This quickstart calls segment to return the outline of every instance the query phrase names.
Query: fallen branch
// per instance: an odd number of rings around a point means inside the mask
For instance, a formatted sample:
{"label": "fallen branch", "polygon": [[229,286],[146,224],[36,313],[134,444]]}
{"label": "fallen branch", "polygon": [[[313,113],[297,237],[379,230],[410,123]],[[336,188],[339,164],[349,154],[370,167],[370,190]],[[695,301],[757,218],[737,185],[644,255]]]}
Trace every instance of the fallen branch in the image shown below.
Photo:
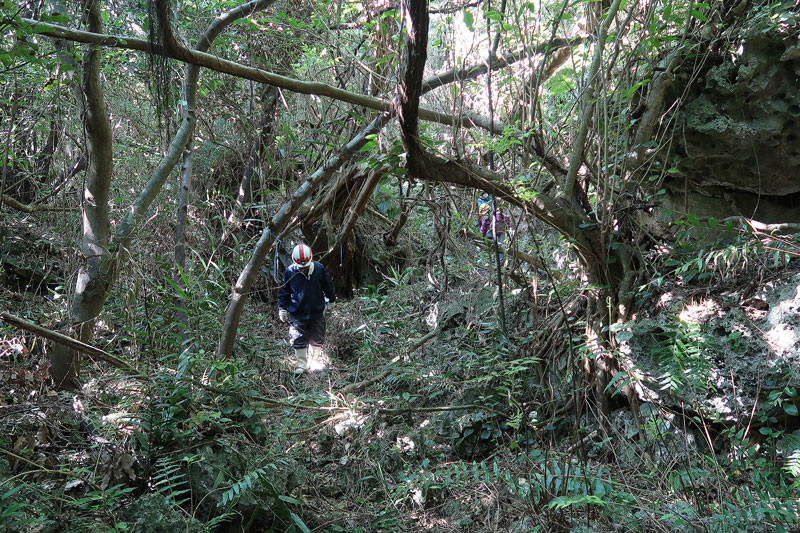
{"label": "fallen branch", "polygon": [[737,222],[749,226],[754,233],[770,233],[791,234],[800,232],[800,224],[796,223],[785,223],[767,224],[742,216],[733,216],[722,220],[723,224],[730,222]]}
{"label": "fallen branch", "polygon": [[26,213],[32,213],[33,209],[28,205],[21,203],[12,197],[5,194],[2,194],[0,198],[0,205],[8,205],[18,211]]}
{"label": "fallen branch", "polygon": [[6,205],[18,211],[29,214],[36,212],[42,211],[55,212],[53,211],[64,212],[74,211],[74,208],[62,208],[40,205],[42,204],[23,204],[12,197],[5,194],[0,196],[0,206]]}
{"label": "fallen branch", "polygon": [[376,410],[377,414],[392,415],[415,413],[421,413],[440,412],[466,410],[486,411],[501,417],[508,418],[507,414],[483,405],[469,404],[471,405],[456,405],[436,407],[399,408],[401,409],[381,408]]}
{"label": "fallen branch", "polygon": [[[392,363],[389,367],[379,374],[373,377],[358,383],[351,384],[341,389],[340,394],[348,394],[363,389],[383,380],[391,374],[394,364]],[[414,352],[429,340],[436,336],[438,330],[434,330],[416,341],[410,346],[409,353]]]}
{"label": "fallen branch", "polygon": [[138,372],[132,364],[124,360],[93,346],[54,331],[48,329],[11,314],[6,312],[1,312],[0,318],[7,323],[23,330],[28,331],[36,335],[66,346],[94,358],[106,362],[119,369],[136,373]]}

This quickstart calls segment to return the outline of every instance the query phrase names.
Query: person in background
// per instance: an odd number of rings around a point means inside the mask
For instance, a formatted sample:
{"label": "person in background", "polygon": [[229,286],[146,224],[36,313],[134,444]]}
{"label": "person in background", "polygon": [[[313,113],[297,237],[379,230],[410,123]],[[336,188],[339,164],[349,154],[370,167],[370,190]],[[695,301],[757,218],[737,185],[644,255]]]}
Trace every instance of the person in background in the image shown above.
{"label": "person in background", "polygon": [[484,220],[490,219],[491,212],[492,208],[492,196],[487,194],[488,193],[484,193],[477,198],[478,212],[478,219],[476,225],[479,229],[483,226]]}
{"label": "person in background", "polygon": [[289,332],[290,342],[295,351],[296,359],[295,373],[299,374],[308,371],[308,350],[312,356],[320,352],[325,339],[326,329],[325,309],[327,304],[336,302],[335,292],[329,274],[321,263],[313,261],[311,248],[304,244],[299,244],[293,249],[292,256],[293,263],[284,272],[278,296],[279,319],[290,324]]}
{"label": "person in background", "polygon": [[[496,235],[498,245],[503,243],[507,231],[512,230],[511,217],[505,214],[502,208],[498,208],[495,212],[494,216],[487,216],[481,219],[480,232],[483,237],[492,240],[495,235]],[[494,230],[492,227],[494,224]]]}

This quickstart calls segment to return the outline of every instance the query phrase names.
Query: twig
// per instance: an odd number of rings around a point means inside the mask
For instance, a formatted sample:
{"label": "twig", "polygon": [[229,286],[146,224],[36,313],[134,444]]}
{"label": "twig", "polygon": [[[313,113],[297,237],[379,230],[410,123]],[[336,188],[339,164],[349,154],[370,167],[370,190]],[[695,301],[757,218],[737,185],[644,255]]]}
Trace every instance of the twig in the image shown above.
{"label": "twig", "polygon": [[330,417],[319,423],[313,426],[299,430],[295,431],[286,432],[282,432],[283,435],[299,435],[309,433],[321,428],[327,424],[334,421],[345,417],[347,413],[340,413],[336,415],[331,417]]}
{"label": "twig", "polygon": [[75,350],[86,354],[92,357],[106,362],[122,370],[138,373],[137,369],[129,362],[108,353],[98,348],[57,332],[48,329],[11,314],[6,312],[0,312],[0,319],[12,325],[36,335],[67,346]]}
{"label": "twig", "polygon": [[482,405],[472,404],[467,405],[455,405],[436,407],[405,408],[399,409],[381,408],[376,410],[377,414],[392,415],[404,414],[418,412],[441,412],[465,410],[483,410],[504,418],[509,416],[505,413]]}
{"label": "twig", "polygon": [[[68,470],[53,470],[45,467],[31,460],[5,449],[0,447],[0,452],[19,461],[21,461],[37,468],[42,472],[50,474],[60,474],[77,479],[85,483],[89,486],[98,491],[102,491],[102,488],[97,485],[87,478]],[[7,480],[0,483],[0,487],[1,487],[13,478]]]}
{"label": "twig", "polygon": [[[370,386],[388,377],[393,369],[393,362],[389,367],[379,374],[373,377],[360,382],[348,385],[341,389],[340,393],[347,394],[357,391]],[[438,330],[434,330],[416,341],[409,347],[409,353],[417,350],[429,340],[436,336]]]}

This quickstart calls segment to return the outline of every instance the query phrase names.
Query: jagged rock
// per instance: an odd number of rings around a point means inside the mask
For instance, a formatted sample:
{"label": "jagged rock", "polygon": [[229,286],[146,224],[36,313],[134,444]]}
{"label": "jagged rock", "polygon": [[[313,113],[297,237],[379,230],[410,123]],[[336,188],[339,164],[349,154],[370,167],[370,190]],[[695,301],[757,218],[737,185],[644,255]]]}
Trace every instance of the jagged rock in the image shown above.
{"label": "jagged rock", "polygon": [[[698,76],[695,61],[687,61],[677,75],[669,103],[681,98],[669,164],[678,170],[667,183],[666,205],[683,212],[687,199],[689,213],[722,217],[742,214],[766,222],[786,222],[800,220],[800,213],[796,208],[800,185],[797,175],[800,171],[800,95],[797,90],[800,68],[796,31],[790,23],[778,24],[767,16],[756,16],[731,43],[699,43],[709,50]],[[685,184],[687,180],[690,188],[689,197],[685,198]]]}
{"label": "jagged rock", "polygon": [[[699,407],[707,415],[712,414],[708,421],[739,422],[750,420],[754,405],[767,410],[763,400],[772,391],[796,384],[793,378],[800,370],[800,273],[787,270],[780,276],[758,288],[753,295],[740,293],[741,289],[688,299],[678,286],[660,296],[658,305],[653,306],[636,321],[632,337],[623,347],[638,376],[637,386],[641,396],[678,412]],[[679,382],[669,380],[669,367],[690,346],[697,346],[701,356],[683,368],[673,367]]]}

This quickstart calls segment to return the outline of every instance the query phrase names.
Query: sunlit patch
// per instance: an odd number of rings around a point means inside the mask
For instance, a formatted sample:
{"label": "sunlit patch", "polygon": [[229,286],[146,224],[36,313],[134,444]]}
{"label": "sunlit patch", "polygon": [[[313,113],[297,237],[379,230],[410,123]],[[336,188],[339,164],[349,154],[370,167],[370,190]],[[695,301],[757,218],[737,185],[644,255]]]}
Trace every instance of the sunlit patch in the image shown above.
{"label": "sunlit patch", "polygon": [[662,245],[656,245],[654,248],[658,255],[664,256],[668,255],[672,253],[672,251],[669,247]]}
{"label": "sunlit patch", "polygon": [[686,323],[699,324],[705,321],[715,314],[717,309],[714,301],[710,299],[705,299],[697,303],[691,303],[686,305],[679,315],[680,320]]}
{"label": "sunlit patch", "polygon": [[798,341],[798,337],[796,332],[790,325],[781,323],[774,326],[768,331],[766,333],[766,338],[774,347],[781,351],[786,351],[793,350]]}
{"label": "sunlit patch", "polygon": [[326,352],[320,347],[313,347],[309,346],[307,357],[307,367],[309,372],[321,372],[327,370],[330,366],[330,358]]}
{"label": "sunlit patch", "polygon": [[[775,302],[770,306],[765,300],[759,300],[763,303],[762,310],[769,309],[766,321],[770,328],[765,333],[766,340],[770,343],[773,350],[786,353],[795,353],[797,344],[799,340],[797,330],[794,325],[797,317],[797,310],[800,305],[800,286],[796,286],[793,296],[790,292],[782,295],[780,301]],[[754,300],[759,298],[751,298],[751,305]]]}
{"label": "sunlit patch", "polygon": [[659,296],[658,307],[666,307],[667,304],[673,300],[674,296],[672,292],[666,292],[668,293],[663,293],[660,297]]}
{"label": "sunlit patch", "polygon": [[398,449],[402,452],[413,452],[415,448],[415,444],[412,439],[406,436],[401,436],[403,437],[398,437],[397,441],[397,445]]}
{"label": "sunlit patch", "polygon": [[334,426],[334,431],[338,436],[342,436],[349,430],[357,429],[363,426],[367,420],[367,416],[350,411],[344,413],[342,419],[337,422]]}

